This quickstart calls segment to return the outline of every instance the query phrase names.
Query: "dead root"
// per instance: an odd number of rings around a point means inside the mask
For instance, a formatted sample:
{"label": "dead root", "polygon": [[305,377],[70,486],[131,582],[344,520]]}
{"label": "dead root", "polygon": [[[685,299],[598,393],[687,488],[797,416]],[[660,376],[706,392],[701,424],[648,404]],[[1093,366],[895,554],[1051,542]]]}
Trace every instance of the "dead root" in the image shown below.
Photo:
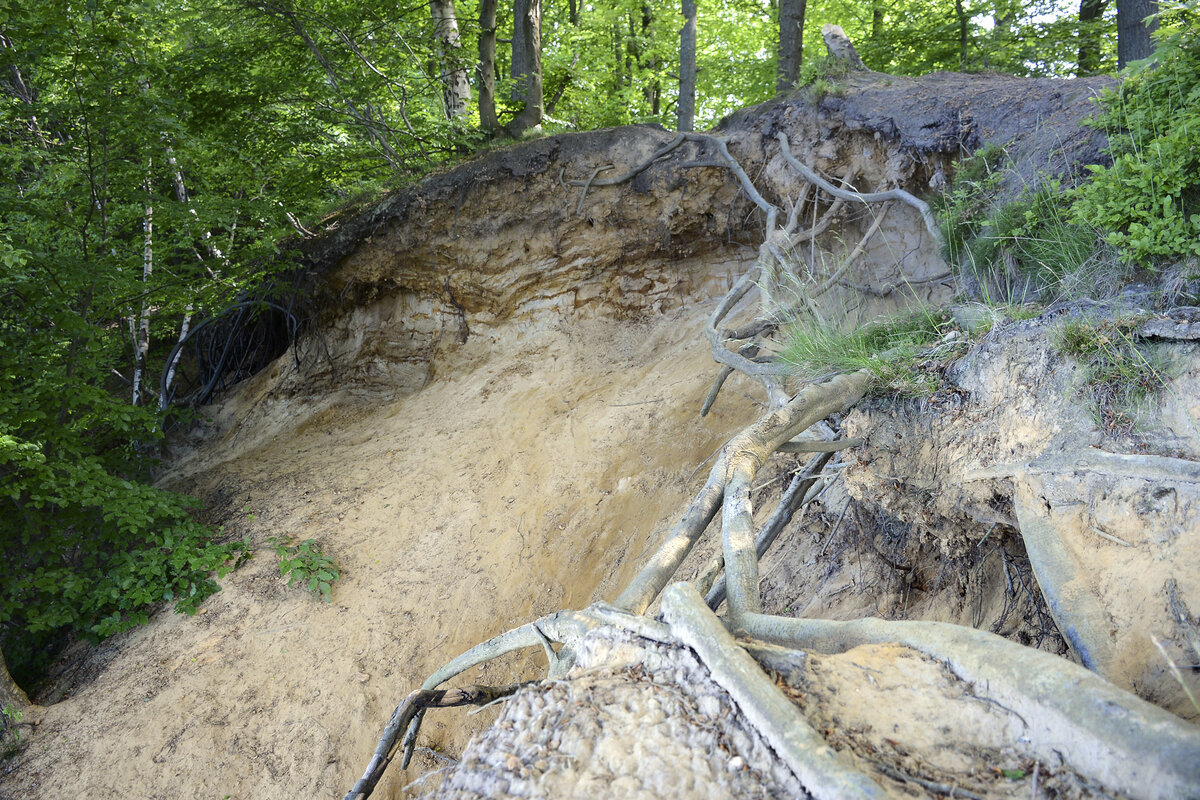
{"label": "dead root", "polygon": [[[614,625],[650,639],[678,641],[691,648],[805,788],[816,798],[882,798],[886,793],[872,778],[843,760],[758,664],[784,665],[804,657],[802,651],[840,652],[864,644],[896,643],[940,661],[982,699],[1011,711],[1023,721],[1030,744],[1044,763],[1065,763],[1088,779],[1134,798],[1200,797],[1200,730],[1065,660],[978,630],[933,622],[833,621],[764,615],[759,583],[759,559],[810,494],[831,452],[851,442],[793,441],[805,430],[860,401],[872,382],[867,371],[844,374],[792,394],[785,389],[785,366],[770,357],[765,342],[788,313],[817,312],[811,300],[842,282],[892,203],[904,203],[919,211],[929,234],[937,240],[939,231],[929,206],[901,188],[863,194],[850,188],[851,174],[838,187],[795,158],[784,133],[776,137],[783,158],[806,182],[786,212],[760,193],[721,136],[681,133],[627,173],[601,180],[602,167],[568,184],[581,188],[579,208],[590,189],[624,183],[691,141],[720,158],[694,158],[683,166],[724,166],[765,218],[765,234],[755,265],[737,280],[710,316],[704,331],[720,369],[701,411],[707,414],[728,377],[737,371],[759,382],[767,393],[767,413],[725,445],[698,493],[669,535],[611,606],[598,605],[579,612],[561,611],[472,648],[436,672],[395,710],[364,775],[345,800],[368,797],[393,756],[401,730],[406,728],[403,765],[407,766],[425,710],[450,696],[436,688],[467,669],[519,648],[543,647],[549,661],[551,679],[567,674],[583,636],[597,627]],[[808,264],[802,278],[793,255],[797,243],[814,239],[845,203],[885,204],[863,237],[840,264],[822,273]],[[761,531],[754,531],[751,489],[758,470],[778,451],[819,453],[792,481],[774,515]],[[720,511],[721,556],[702,571],[696,586],[671,582],[687,556]],[[1053,584],[1070,579],[1044,567],[1055,562],[1039,549],[1037,535],[1027,550],[1046,597],[1054,598]],[[756,288],[760,293],[756,321],[735,331],[722,327],[735,308]],[[1177,465],[1108,463],[1096,468],[1168,470],[1178,479]],[[801,304],[784,310],[776,300],[784,291],[800,288]],[[665,625],[644,616],[661,594]],[[811,203],[813,226],[798,231],[801,208]],[[474,688],[461,696],[480,699],[501,691]],[[817,220],[816,203],[821,192],[829,198],[827,211]],[[721,620],[711,611],[725,601],[728,615]],[[927,781],[919,785],[936,792],[943,784]]]}

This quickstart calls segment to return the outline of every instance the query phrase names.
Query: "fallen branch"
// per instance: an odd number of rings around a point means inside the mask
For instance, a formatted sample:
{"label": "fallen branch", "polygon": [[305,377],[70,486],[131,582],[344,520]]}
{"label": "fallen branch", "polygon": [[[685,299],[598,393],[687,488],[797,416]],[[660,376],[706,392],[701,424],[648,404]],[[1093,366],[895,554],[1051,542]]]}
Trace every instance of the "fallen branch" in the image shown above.
{"label": "fallen branch", "polygon": [[515,693],[520,685],[497,687],[473,685],[450,690],[413,690],[394,711],[381,740],[364,774],[347,794],[343,800],[354,800],[370,797],[393,757],[393,746],[398,732],[409,724],[416,715],[431,707],[445,708],[472,705],[482,706]]}

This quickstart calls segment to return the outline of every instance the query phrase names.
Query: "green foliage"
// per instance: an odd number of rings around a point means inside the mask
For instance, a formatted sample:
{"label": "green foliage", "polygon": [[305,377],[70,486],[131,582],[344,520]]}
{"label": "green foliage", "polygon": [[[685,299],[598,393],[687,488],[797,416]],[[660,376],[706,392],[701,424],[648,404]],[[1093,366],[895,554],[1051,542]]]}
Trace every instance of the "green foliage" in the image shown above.
{"label": "green foliage", "polygon": [[826,56],[808,61],[802,66],[798,85],[808,88],[813,100],[818,102],[827,96],[842,96],[845,88],[840,85],[839,80],[845,77],[849,71],[848,65],[845,61],[826,55]]}
{"label": "green foliage", "polygon": [[310,592],[327,602],[331,602],[331,586],[340,576],[336,563],[321,551],[320,547],[314,539],[307,539],[295,545],[288,538],[270,537],[267,541],[273,544],[276,553],[279,557],[281,574],[289,579],[289,586],[297,583],[306,584]]}
{"label": "green foliage", "polygon": [[[0,591],[0,642],[18,678],[29,684],[55,643],[71,635],[96,640],[139,622],[162,600],[188,612],[216,587],[211,578],[245,550],[217,543],[191,517],[191,502],[148,485],[171,397],[194,364],[167,360],[185,334],[249,297],[291,265],[278,255],[279,240],[318,225],[328,211],[387,184],[411,179],[484,143],[473,115],[448,119],[440,76],[448,67],[473,65],[479,34],[477,1],[457,4],[463,46],[457,54],[440,51],[428,5],[352,0],[250,4],[236,0],[119,0],[73,4],[58,0],[0,0],[0,353],[0,551],[7,573]],[[998,68],[1040,74],[1067,72],[1077,38],[1068,18],[1058,29],[1038,21],[1050,6],[997,0],[969,8],[944,0],[887,6],[855,0],[826,0],[808,5],[805,74],[819,93],[837,92],[836,68],[822,60],[821,24],[842,23],[870,67],[904,74],[947,68]],[[542,31],[547,127],[590,128],[637,121],[674,125],[680,19],[676,8],[634,0],[609,0],[596,4],[545,4]],[[697,125],[706,126],[739,107],[774,96],[778,5],[766,0],[716,0],[699,4]],[[327,598],[337,571],[311,542],[286,546],[285,573]],[[516,112],[507,45],[498,52],[497,96],[502,117]],[[498,23],[502,40],[512,28],[511,5],[502,7]]]}
{"label": "green foliage", "polygon": [[5,705],[0,711],[0,759],[6,759],[18,754],[22,745],[17,726],[23,718],[23,712],[9,705]]}
{"label": "green foliage", "polygon": [[1200,34],[1200,5],[1196,0],[1162,5],[1157,51],[1149,63],[1136,65],[1125,80],[1100,98],[1101,111],[1091,123],[1107,130],[1113,163],[1110,167],[1092,166],[1093,180],[1075,190],[1072,217],[1107,231],[1107,239],[1130,261],[1147,267],[1158,261],[1200,255]]}
{"label": "green foliage", "polygon": [[[995,0],[972,3],[901,1],[888,4],[858,0],[809,0],[805,30],[805,51],[810,59],[825,53],[820,29],[825,22],[841,25],[870,69],[897,75],[918,75],[940,70],[969,72],[996,71],[1019,75],[1064,77],[1075,73],[1080,42],[1079,4],[1050,0]],[[1098,48],[1097,61],[1100,72],[1115,70],[1115,5],[1110,3],[1106,14],[1087,28]]]}
{"label": "green foliage", "polygon": [[65,295],[95,277],[72,271],[69,262],[58,264],[53,276],[27,252],[4,243],[0,259],[6,264],[0,283],[0,419],[0,553],[7,571],[0,589],[0,640],[14,677],[27,685],[34,683],[57,641],[70,632],[94,642],[144,621],[148,610],[158,603],[174,601],[178,610],[190,613],[217,588],[209,573],[222,571],[237,548],[211,542],[209,531],[190,517],[191,501],[140,482],[147,468],[141,451],[160,434],[155,413],[117,398],[106,388],[114,344],[77,312],[79,299]]}
{"label": "green foliage", "polygon": [[958,164],[951,188],[934,201],[943,232],[944,258],[990,299],[1000,302],[1022,301],[1028,296],[1078,297],[1109,293],[1125,276],[1125,271],[1117,262],[1113,253],[1093,228],[1073,218],[1065,208],[1071,193],[1056,179],[1049,179],[1007,201],[1002,199],[1008,171],[1008,157],[1001,147],[987,146]]}
{"label": "green foliage", "polygon": [[945,361],[963,352],[967,338],[944,310],[919,309],[912,312],[841,331],[807,317],[798,319],[786,328],[780,359],[791,367],[793,374],[802,379],[811,379],[834,373],[851,372],[866,368],[874,377],[873,391],[908,396],[929,396],[941,387],[941,369]]}
{"label": "green foliage", "polygon": [[1058,334],[1057,349],[1076,360],[1083,367],[1085,383],[1101,428],[1110,432],[1128,432],[1135,426],[1140,408],[1164,386],[1169,376],[1167,363],[1155,348],[1136,339],[1133,332],[1144,319],[1135,315],[1113,318],[1075,317],[1064,323]]}

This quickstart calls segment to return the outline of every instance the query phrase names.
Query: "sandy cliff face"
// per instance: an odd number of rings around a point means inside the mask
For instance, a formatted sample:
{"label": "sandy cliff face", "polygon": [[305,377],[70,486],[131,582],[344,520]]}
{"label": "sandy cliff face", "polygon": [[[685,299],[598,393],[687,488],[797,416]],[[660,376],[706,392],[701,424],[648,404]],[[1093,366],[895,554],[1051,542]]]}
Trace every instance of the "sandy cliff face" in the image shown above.
{"label": "sandy cliff face", "polygon": [[[210,519],[256,545],[256,559],[229,576],[195,619],[161,613],[148,625],[80,655],[41,717],[32,744],[0,779],[4,797],[339,797],[352,785],[394,704],[438,665],[482,639],[551,611],[613,598],[680,513],[718,447],[760,413],[756,386],[733,378],[708,418],[696,415],[716,369],[700,332],[714,302],[753,257],[761,222],[712,155],[689,144],[621,186],[579,185],[635,166],[673,137],[662,130],[631,128],[548,138],[495,152],[401,192],[311,243],[310,310],[317,324],[297,348],[207,410],[208,421],[178,453],[167,484],[207,499]],[[977,357],[970,399],[959,411],[870,407],[855,418],[871,441],[763,568],[768,611],[840,618],[875,615],[973,622],[1034,643],[1046,617],[1034,590],[1017,598],[1001,556],[977,564],[976,583],[955,577],[956,557],[978,545],[992,524],[1010,534],[1014,516],[1001,477],[963,488],[935,453],[968,451],[981,467],[1042,452],[1056,430],[1082,424],[1077,407],[1049,389],[1037,398],[1016,387],[1002,357]],[[719,130],[747,171],[774,201],[796,193],[796,181],[774,148],[774,133],[784,131],[803,160],[864,190],[897,186],[923,192],[965,148],[1016,135],[1014,148],[1050,152],[1018,115],[1040,114],[1057,147],[1076,155],[1096,146],[1086,135],[1054,133],[1084,112],[1089,84],[938,75],[920,80],[854,77],[845,97],[784,99],[736,115]],[[906,278],[926,301],[949,297],[942,264],[915,213],[897,207],[853,275],[877,294],[844,289],[832,302],[870,314],[908,302],[894,287]],[[892,697],[839,705],[835,697],[874,684],[873,673],[914,656],[872,650],[811,663],[812,717],[827,722],[835,748],[857,737],[862,755],[893,745],[863,717]],[[327,606],[282,581],[266,538],[281,535],[319,541],[344,570]],[[425,725],[419,767],[438,768],[494,716],[440,712]],[[935,720],[969,691],[923,660],[909,665],[933,698],[918,718]],[[466,679],[498,684],[541,674],[544,657],[532,652],[476,669]],[[991,756],[1019,769],[1027,755],[995,745],[989,756],[946,755],[931,774],[945,780]],[[850,208],[819,242],[831,254],[862,233],[868,220]],[[375,796],[401,797],[423,789],[395,767]],[[758,506],[779,494],[780,479],[757,487]],[[918,485],[947,499],[916,503],[907,488]],[[706,544],[684,566],[687,579],[714,549]],[[1177,584],[1190,604],[1195,587],[1177,570]],[[1063,649],[1050,623],[1041,646]],[[764,473],[765,483],[791,466],[786,458]],[[968,436],[982,418],[993,419],[974,444]],[[927,423],[935,429],[924,443],[912,431]],[[926,757],[913,739],[912,770]],[[969,719],[992,719],[978,702]],[[893,780],[902,796],[923,791]],[[1023,556],[1008,535],[1014,565]]]}

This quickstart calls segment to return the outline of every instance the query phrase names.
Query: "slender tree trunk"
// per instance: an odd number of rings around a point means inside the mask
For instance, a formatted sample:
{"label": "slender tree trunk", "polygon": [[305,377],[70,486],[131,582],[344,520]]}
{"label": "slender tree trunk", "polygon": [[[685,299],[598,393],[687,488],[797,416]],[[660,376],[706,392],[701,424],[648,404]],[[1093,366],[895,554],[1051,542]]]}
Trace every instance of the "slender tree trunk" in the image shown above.
{"label": "slender tree trunk", "polygon": [[959,37],[959,63],[960,69],[964,69],[967,63],[967,59],[969,39],[969,18],[966,12],[963,0],[955,0],[955,14],[957,22]]}
{"label": "slender tree trunk", "polygon": [[[129,318],[133,349],[132,405],[140,405],[142,389],[147,363],[150,344],[150,310],[147,304],[147,297],[153,272],[153,208],[150,202],[146,203],[143,218],[143,286],[144,290],[139,313]],[[145,187],[148,197],[151,189],[148,178]]]}
{"label": "slender tree trunk", "polygon": [[1152,20],[1147,25],[1146,18],[1158,11],[1158,4],[1156,0],[1117,0],[1118,56],[1118,69],[1123,68],[1131,62],[1149,57],[1155,51],[1151,34],[1157,27],[1157,20]]}
{"label": "slender tree trunk", "polygon": [[462,47],[453,0],[430,0],[430,7],[436,35],[439,43],[440,70],[447,117],[453,119],[466,113],[470,97],[470,88],[466,64],[462,54]]}
{"label": "slender tree trunk", "polygon": [[360,125],[367,134],[368,139],[379,153],[396,171],[404,170],[404,161],[392,146],[390,138],[390,129],[381,111],[377,120],[375,110],[370,103],[365,103],[361,109],[343,89],[343,84],[333,64],[325,57],[324,53],[308,33],[303,23],[295,12],[283,10],[276,12],[288,21],[325,72],[329,84],[345,106],[350,117]]}
{"label": "slender tree trunk", "polygon": [[513,83],[511,98],[514,102],[522,102],[526,96],[529,74],[531,69],[528,42],[528,38],[525,34],[525,21],[529,18],[531,0],[514,0],[513,7],[513,32],[511,50],[511,62],[510,73]]}
{"label": "slender tree trunk", "polygon": [[525,76],[525,102],[522,111],[508,124],[507,129],[511,136],[519,138],[532,129],[540,125],[544,112],[544,104],[540,56],[541,48],[541,0],[518,0],[518,4],[524,4],[527,10],[526,14],[516,22],[515,26],[519,32],[528,61]]}
{"label": "slender tree trunk", "polygon": [[872,7],[872,19],[871,38],[872,46],[878,49],[882,47],[882,41],[884,17],[884,12],[882,4],[882,0],[873,0]]}
{"label": "slender tree trunk", "polygon": [[653,11],[647,3],[643,2],[641,9],[641,37],[639,41],[639,66],[652,73],[653,78],[646,83],[643,90],[643,94],[651,110],[651,114],[656,116],[660,113],[661,83],[658,74],[659,62],[652,48],[647,59],[646,54],[646,43],[652,41]]}
{"label": "slender tree trunk", "polygon": [[697,29],[697,7],[696,0],[682,0],[682,14],[684,18],[684,25],[680,32],[680,73],[679,96],[677,112],[678,130],[682,132],[693,131],[694,123],[697,70],[696,63]]}
{"label": "slender tree trunk", "polygon": [[1081,0],[1079,12],[1080,29],[1079,33],[1078,76],[1092,75],[1098,72],[1100,64],[1101,30],[1099,26],[1107,0]]}
{"label": "slender tree trunk", "polygon": [[486,131],[493,132],[499,127],[495,105],[496,16],[497,10],[497,0],[481,0],[479,21],[480,29],[478,44],[479,60],[477,68],[479,83],[479,110],[481,126]]}
{"label": "slender tree trunk", "polygon": [[803,52],[803,32],[806,13],[807,0],[779,0],[779,36],[777,82],[777,92],[784,92],[793,88],[799,78]]}

